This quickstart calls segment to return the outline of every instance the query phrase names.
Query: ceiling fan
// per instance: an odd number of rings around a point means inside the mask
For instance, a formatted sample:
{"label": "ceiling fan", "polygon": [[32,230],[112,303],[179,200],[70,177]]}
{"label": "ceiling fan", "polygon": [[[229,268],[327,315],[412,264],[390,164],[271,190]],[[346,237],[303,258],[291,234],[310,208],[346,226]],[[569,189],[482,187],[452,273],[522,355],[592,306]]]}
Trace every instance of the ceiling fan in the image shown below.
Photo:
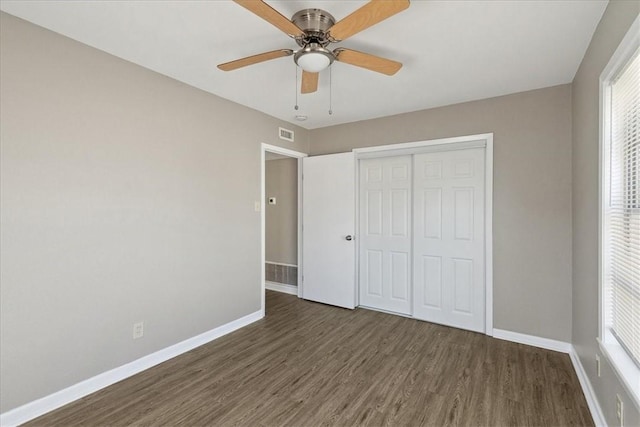
{"label": "ceiling fan", "polygon": [[250,56],[218,65],[219,70],[228,71],[274,59],[293,55],[295,63],[303,70],[301,90],[302,94],[316,92],[318,85],[318,73],[332,64],[335,60],[345,63],[388,75],[394,75],[403,65],[399,62],[353,50],[340,47],[333,50],[327,48],[329,44],[342,41],[355,34],[388,18],[409,7],[409,0],[372,0],[337,23],[331,14],[321,9],[303,9],[294,14],[291,21],[261,0],[233,0],[237,3],[273,25],[295,40],[300,47],[297,51],[290,49],[281,49]]}

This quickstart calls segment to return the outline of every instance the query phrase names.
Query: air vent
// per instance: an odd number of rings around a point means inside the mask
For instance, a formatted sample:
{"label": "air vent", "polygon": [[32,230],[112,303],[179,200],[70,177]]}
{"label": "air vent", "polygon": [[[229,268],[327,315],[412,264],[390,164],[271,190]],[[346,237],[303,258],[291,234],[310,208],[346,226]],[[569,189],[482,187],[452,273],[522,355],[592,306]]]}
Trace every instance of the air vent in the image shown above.
{"label": "air vent", "polygon": [[290,130],[280,127],[279,130],[279,135],[280,139],[281,139],[292,142],[294,141],[294,131]]}

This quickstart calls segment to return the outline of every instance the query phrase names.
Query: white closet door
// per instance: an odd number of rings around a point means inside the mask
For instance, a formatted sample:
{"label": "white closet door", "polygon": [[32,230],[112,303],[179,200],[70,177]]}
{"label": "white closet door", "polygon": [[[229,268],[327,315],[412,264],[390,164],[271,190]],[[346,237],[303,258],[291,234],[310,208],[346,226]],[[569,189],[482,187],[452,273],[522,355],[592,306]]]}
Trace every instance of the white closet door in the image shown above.
{"label": "white closet door", "polygon": [[359,193],[359,225],[359,287],[360,305],[409,315],[411,311],[411,178],[411,156],[400,156],[374,159],[365,159],[360,161]]}
{"label": "white closet door", "polygon": [[355,160],[352,152],[310,157],[303,158],[303,272],[302,295],[305,299],[352,309],[355,307],[355,246],[352,237],[355,227]]}
{"label": "white closet door", "polygon": [[484,149],[477,148],[445,152],[439,152],[415,155],[414,160],[414,287],[413,316],[420,319],[479,332],[485,331],[484,210]]}

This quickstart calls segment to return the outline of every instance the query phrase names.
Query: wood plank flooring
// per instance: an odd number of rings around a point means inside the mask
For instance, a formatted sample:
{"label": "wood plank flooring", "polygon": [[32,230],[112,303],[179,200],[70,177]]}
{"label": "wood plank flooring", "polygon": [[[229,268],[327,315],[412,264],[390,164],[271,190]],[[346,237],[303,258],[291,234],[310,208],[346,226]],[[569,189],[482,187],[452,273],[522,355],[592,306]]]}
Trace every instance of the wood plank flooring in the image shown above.
{"label": "wood plank flooring", "polygon": [[537,426],[594,425],[568,355],[499,340],[475,333],[362,309],[352,311],[301,300],[294,296],[267,291],[267,318],[31,421],[32,426],[115,426],[128,425],[151,426],[346,426],[359,425],[382,426],[454,425],[475,426]]}

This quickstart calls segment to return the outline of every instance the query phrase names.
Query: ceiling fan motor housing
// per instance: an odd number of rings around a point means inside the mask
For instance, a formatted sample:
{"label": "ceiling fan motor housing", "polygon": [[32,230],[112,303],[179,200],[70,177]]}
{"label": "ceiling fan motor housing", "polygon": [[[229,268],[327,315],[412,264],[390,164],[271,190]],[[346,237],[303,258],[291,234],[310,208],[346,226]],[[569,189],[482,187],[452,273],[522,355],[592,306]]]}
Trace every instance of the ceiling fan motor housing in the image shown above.
{"label": "ceiling fan motor housing", "polygon": [[331,41],[327,36],[327,31],[335,24],[335,20],[333,16],[324,10],[312,8],[313,9],[303,9],[294,14],[291,20],[294,24],[304,32],[304,35],[296,38],[296,42],[303,48],[311,43],[316,43],[325,48]]}

